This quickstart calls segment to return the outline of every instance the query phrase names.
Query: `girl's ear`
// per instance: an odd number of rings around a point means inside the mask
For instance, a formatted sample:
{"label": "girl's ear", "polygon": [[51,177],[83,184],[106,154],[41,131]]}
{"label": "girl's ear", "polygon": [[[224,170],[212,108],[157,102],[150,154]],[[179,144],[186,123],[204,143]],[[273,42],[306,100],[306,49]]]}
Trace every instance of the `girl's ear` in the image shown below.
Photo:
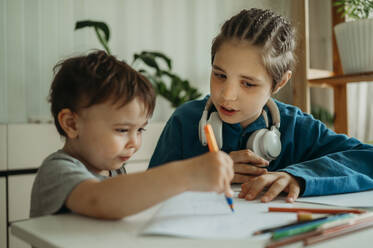
{"label": "girl's ear", "polygon": [[292,71],[289,70],[285,72],[282,78],[280,83],[278,83],[272,93],[274,94],[278,93],[280,89],[286,85],[286,84],[290,79],[292,75]]}
{"label": "girl's ear", "polygon": [[62,109],[58,114],[58,121],[61,127],[64,131],[65,132],[67,137],[71,139],[73,139],[78,137],[77,123],[77,115],[74,113],[69,109],[65,108],[66,109]]}

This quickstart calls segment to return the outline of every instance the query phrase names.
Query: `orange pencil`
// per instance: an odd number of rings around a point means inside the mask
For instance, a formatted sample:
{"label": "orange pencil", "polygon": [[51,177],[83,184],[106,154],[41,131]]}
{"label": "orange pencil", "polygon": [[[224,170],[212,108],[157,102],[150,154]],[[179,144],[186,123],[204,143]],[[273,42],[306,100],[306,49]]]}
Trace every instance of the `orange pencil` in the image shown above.
{"label": "orange pencil", "polygon": [[268,210],[270,212],[298,212],[302,211],[312,213],[324,213],[329,214],[348,213],[354,213],[359,214],[364,213],[367,211],[356,209],[337,209],[317,208],[295,208],[275,207],[269,207]]}
{"label": "orange pencil", "polygon": [[[219,150],[214,133],[210,124],[208,124],[204,126],[204,129],[208,146],[210,152],[214,152],[219,151]],[[227,202],[230,207],[231,211],[234,212],[233,201],[233,200],[231,197],[225,196]]]}

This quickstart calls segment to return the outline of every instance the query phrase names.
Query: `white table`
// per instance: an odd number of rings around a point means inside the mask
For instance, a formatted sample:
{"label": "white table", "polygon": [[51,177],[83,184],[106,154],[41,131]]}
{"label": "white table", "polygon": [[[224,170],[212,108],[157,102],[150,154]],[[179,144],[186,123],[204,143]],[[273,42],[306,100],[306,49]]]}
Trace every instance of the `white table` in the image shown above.
{"label": "white table", "polygon": [[[197,240],[164,236],[143,236],[139,235],[140,232],[159,207],[159,204],[157,206],[133,216],[117,221],[108,221],[95,219],[73,214],[68,214],[47,216],[20,221],[11,224],[11,230],[14,235],[35,247],[44,248],[67,247],[72,248],[76,247],[103,248],[120,247],[133,248],[150,247],[155,248],[159,247],[163,248],[170,247],[174,248],[191,247],[195,248],[200,247],[212,247],[210,248],[227,247],[236,248],[243,247],[247,248],[264,247],[265,241],[256,238],[252,238],[240,240]],[[373,228],[372,228],[314,245],[313,247],[326,247],[330,248],[351,247],[357,248],[366,247],[373,247]],[[311,206],[307,204],[296,203],[296,205],[303,206]],[[299,243],[291,247],[302,247]],[[318,207],[314,203],[312,207]]]}

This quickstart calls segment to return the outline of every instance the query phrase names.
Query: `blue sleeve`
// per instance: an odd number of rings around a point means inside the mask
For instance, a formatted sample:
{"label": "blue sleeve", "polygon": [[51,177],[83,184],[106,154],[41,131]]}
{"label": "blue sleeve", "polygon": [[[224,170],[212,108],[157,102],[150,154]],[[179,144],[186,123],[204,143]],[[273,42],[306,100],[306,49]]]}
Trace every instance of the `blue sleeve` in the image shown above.
{"label": "blue sleeve", "polygon": [[368,190],[373,188],[373,146],[362,143],[356,139],[342,134],[338,134],[327,128],[324,124],[305,114],[294,123],[292,138],[288,147],[293,147],[292,152],[292,164],[280,170],[285,171],[304,180],[305,185],[303,196],[336,194]]}
{"label": "blue sleeve", "polygon": [[156,147],[149,164],[149,169],[175,160],[180,160],[182,156],[182,147],[183,143],[182,140],[181,123],[174,114],[168,121],[166,125],[161,134]]}

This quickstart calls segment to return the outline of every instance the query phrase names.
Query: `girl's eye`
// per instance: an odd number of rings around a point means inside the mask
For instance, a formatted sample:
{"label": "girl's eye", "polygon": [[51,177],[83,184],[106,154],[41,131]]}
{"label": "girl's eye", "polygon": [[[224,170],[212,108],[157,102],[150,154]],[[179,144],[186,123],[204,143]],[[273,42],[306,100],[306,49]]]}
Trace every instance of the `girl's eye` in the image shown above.
{"label": "girl's eye", "polygon": [[255,85],[246,81],[243,81],[242,84],[243,86],[248,88],[252,87],[256,86]]}
{"label": "girl's eye", "polygon": [[213,72],[214,76],[220,79],[226,79],[226,75],[225,75],[221,73],[214,72],[214,74]]}
{"label": "girl's eye", "polygon": [[128,129],[124,129],[118,128],[120,129],[116,129],[116,132],[123,133],[129,132],[128,131]]}

